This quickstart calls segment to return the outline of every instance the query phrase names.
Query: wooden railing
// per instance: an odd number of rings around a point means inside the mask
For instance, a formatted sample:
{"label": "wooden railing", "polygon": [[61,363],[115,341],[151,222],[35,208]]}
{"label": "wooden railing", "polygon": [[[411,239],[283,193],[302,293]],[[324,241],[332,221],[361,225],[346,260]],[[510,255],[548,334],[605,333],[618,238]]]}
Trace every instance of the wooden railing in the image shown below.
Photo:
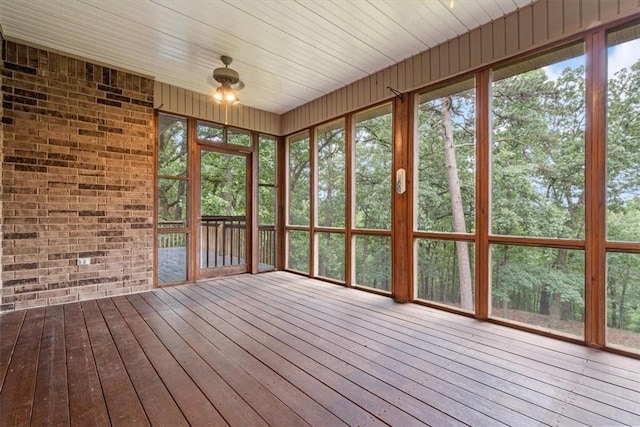
{"label": "wooden railing", "polygon": [[[202,216],[201,221],[201,243],[200,247],[201,261],[200,268],[209,268],[243,264],[247,262],[246,225],[245,216]],[[276,252],[276,230],[275,225],[259,225],[258,230],[258,244],[259,261],[262,271],[270,266],[275,266]],[[178,233],[158,234],[160,248],[186,247],[186,233]],[[183,221],[163,221],[157,226],[164,229],[183,224]]]}
{"label": "wooden railing", "polygon": [[276,229],[275,225],[260,225],[258,228],[259,262],[261,266],[261,270],[270,267],[275,267],[276,251]]}
{"label": "wooden railing", "polygon": [[246,263],[246,222],[244,216],[203,216],[201,219],[201,268],[208,268],[242,264]]}
{"label": "wooden railing", "polygon": [[186,247],[186,233],[171,233],[169,234],[158,234],[159,242],[159,248],[167,248],[182,247]]}

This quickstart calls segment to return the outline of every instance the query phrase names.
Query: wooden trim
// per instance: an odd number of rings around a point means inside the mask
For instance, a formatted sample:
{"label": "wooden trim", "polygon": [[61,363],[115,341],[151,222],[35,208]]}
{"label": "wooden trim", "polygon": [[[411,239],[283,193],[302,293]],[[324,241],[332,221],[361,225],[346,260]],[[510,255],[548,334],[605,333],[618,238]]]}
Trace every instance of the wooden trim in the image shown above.
{"label": "wooden trim", "polygon": [[476,234],[465,233],[441,232],[413,231],[413,232],[413,238],[416,239],[420,238],[421,239],[447,240],[452,241],[461,241],[476,242]]}
{"label": "wooden trim", "polygon": [[198,276],[200,258],[200,254],[198,242],[200,241],[200,222],[199,218],[200,208],[200,202],[199,198],[200,188],[200,148],[196,142],[196,119],[189,119],[188,122],[188,175],[190,179],[189,183],[188,204],[187,210],[188,214],[188,227],[190,231],[187,237],[187,281],[195,281]]}
{"label": "wooden trim", "polygon": [[345,282],[346,286],[351,286],[355,280],[355,258],[354,244],[352,234],[352,230],[354,222],[355,208],[355,194],[354,190],[355,186],[355,178],[354,174],[355,160],[354,128],[353,115],[350,114],[345,117],[344,123],[345,145],[345,221]]}
{"label": "wooden trim", "polygon": [[[414,92],[405,95],[406,109],[407,107],[406,118],[407,122],[406,129],[406,146],[404,150],[404,157],[406,164],[406,199],[407,208],[405,228],[407,237],[405,245],[406,255],[406,264],[407,268],[406,287],[408,301],[413,301],[416,293],[415,278],[415,270],[414,265],[418,266],[415,257],[415,249],[413,232],[416,221],[415,214],[416,206],[415,204],[417,193],[414,184],[416,180],[414,165],[414,153],[417,153],[417,144],[415,138],[417,130],[418,114],[418,110],[417,106],[418,102],[417,94]],[[393,175],[391,184],[393,193],[395,187],[395,180]]]}
{"label": "wooden trim", "polygon": [[[153,198],[153,252],[151,260],[153,271],[151,277],[151,284],[154,288],[158,288],[158,184],[159,180],[158,171],[158,146],[159,148],[158,140],[159,136],[158,131],[159,121],[158,114],[159,116],[158,110],[154,109],[153,112],[153,192],[152,190]],[[2,44],[2,40],[0,40],[0,44]],[[0,51],[3,49],[0,46]]]}
{"label": "wooden trim", "polygon": [[198,279],[207,279],[239,274],[250,272],[250,264],[248,263],[246,264],[229,266],[225,266],[206,269],[201,269],[198,274],[199,274]]}
{"label": "wooden trim", "polygon": [[575,344],[585,345],[584,341],[571,335],[565,334],[559,331],[553,331],[535,327],[531,325],[508,320],[500,318],[491,317],[484,320],[491,323],[509,327],[518,330],[546,337],[548,337]]}
{"label": "wooden trim", "polygon": [[344,286],[346,285],[344,281],[337,279],[329,277],[322,276],[320,275],[316,275],[315,279],[334,284]]}
{"label": "wooden trim", "polygon": [[468,317],[476,317],[473,313],[454,306],[441,303],[434,301],[424,299],[416,298],[412,302],[419,305],[434,308],[451,313],[462,315]]}
{"label": "wooden trim", "polygon": [[[399,302],[408,302],[412,300],[413,288],[411,277],[412,266],[410,256],[412,244],[410,237],[412,222],[410,218],[412,207],[410,200],[410,191],[406,191],[402,194],[398,194],[394,187],[392,191],[392,297]],[[411,107],[414,97],[405,93],[402,99],[396,97],[393,101],[393,139],[392,176],[394,177],[399,169],[406,169],[406,189],[410,187],[411,180],[409,154],[409,145],[408,141],[409,133],[409,116],[413,108]]]}
{"label": "wooden trim", "polygon": [[309,271],[308,273],[309,277],[315,277],[316,273],[316,264],[315,260],[316,256],[317,248],[315,236],[315,226],[317,222],[317,205],[316,201],[317,187],[317,159],[316,138],[317,128],[314,127],[309,130],[309,162],[310,166],[309,187],[310,206],[309,211]]}
{"label": "wooden trim", "polygon": [[607,69],[606,30],[598,30],[586,39],[587,64],[586,69],[586,110],[585,151],[586,155],[585,224],[586,232],[585,275],[585,341],[589,346],[600,347],[606,345],[606,252],[604,243],[606,239],[606,137]]}
{"label": "wooden trim", "polygon": [[276,165],[276,227],[277,231],[276,246],[276,270],[284,270],[286,266],[286,229],[285,229],[287,214],[287,183],[288,167],[286,141],[284,137],[276,137],[276,154],[277,158]]}
{"label": "wooden trim", "polygon": [[606,242],[605,246],[608,253],[609,252],[623,252],[636,253],[640,253],[640,242],[629,242],[614,241],[610,242]]}
{"label": "wooden trim", "polygon": [[309,232],[310,230],[309,226],[289,225],[287,225],[283,228],[287,231],[302,231]]}
{"label": "wooden trim", "polygon": [[358,290],[367,292],[379,295],[388,297],[392,295],[390,291],[386,291],[382,289],[378,289],[362,285],[354,284],[353,287],[354,289],[358,289]]}
{"label": "wooden trim", "polygon": [[374,103],[363,106],[343,114],[334,117],[330,117],[298,129],[282,135],[287,138],[301,134],[308,130],[311,130],[318,127],[322,127],[327,124],[340,120],[349,116],[354,116],[369,110],[374,110],[385,105],[392,104],[394,96],[391,92],[388,97]]}
{"label": "wooden trim", "polygon": [[490,224],[490,176],[491,126],[490,122],[491,118],[490,104],[491,94],[491,71],[487,69],[476,73],[476,203],[476,236],[475,259],[475,314],[478,319],[487,319],[490,312],[491,293],[489,236]]}
{"label": "wooden trim", "polygon": [[347,232],[348,231],[344,228],[340,228],[326,227],[315,226],[314,228],[314,232],[319,233],[317,232],[329,233],[346,234]]}
{"label": "wooden trim", "polygon": [[252,131],[251,136],[253,150],[247,157],[247,201],[247,224],[248,228],[247,233],[247,243],[246,253],[251,255],[250,264],[250,272],[256,275],[259,271],[259,245],[255,243],[258,242],[258,228],[259,224],[258,217],[258,212],[259,194],[258,189],[259,167],[259,134]]}
{"label": "wooden trim", "polygon": [[159,267],[158,252],[158,189],[159,177],[158,172],[159,152],[159,145],[158,141],[159,137],[158,129],[159,123],[159,114],[158,110],[154,109],[153,122],[154,130],[153,128],[154,142],[153,157],[154,165],[153,169],[154,173],[153,189],[152,193],[153,197],[153,243],[152,266],[153,270],[152,275],[152,285],[155,289],[159,286],[158,279],[158,269]]}
{"label": "wooden trim", "polygon": [[375,236],[386,236],[390,237],[392,235],[392,231],[391,230],[383,229],[361,229],[355,228],[351,230],[351,234],[354,235],[363,235],[368,236],[366,235]]}
{"label": "wooden trim", "polygon": [[579,249],[585,249],[585,240],[566,239],[544,238],[515,236],[493,235],[489,235],[488,240],[490,244],[499,244],[523,246],[540,246],[556,248]]}

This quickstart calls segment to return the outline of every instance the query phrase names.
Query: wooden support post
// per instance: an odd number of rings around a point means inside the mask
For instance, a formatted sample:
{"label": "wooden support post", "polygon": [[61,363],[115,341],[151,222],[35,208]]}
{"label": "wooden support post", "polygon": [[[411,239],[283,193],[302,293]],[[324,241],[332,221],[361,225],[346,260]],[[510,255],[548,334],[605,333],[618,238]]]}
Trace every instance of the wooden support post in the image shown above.
{"label": "wooden support post", "polygon": [[253,149],[249,155],[247,162],[248,173],[247,182],[247,187],[249,190],[247,195],[248,219],[248,226],[247,251],[250,258],[250,263],[249,267],[252,274],[257,274],[259,271],[259,235],[258,228],[259,224],[258,209],[259,190],[258,186],[259,176],[259,136],[255,131],[252,135],[252,143]]}
{"label": "wooden support post", "polygon": [[352,286],[355,279],[354,268],[354,257],[352,232],[355,206],[354,187],[354,170],[355,164],[354,159],[355,155],[354,144],[354,140],[353,115],[350,114],[345,117],[345,155],[346,160],[345,167],[346,171],[345,180],[345,191],[346,196],[345,205],[345,286]]}
{"label": "wooden support post", "polygon": [[589,346],[602,347],[606,342],[606,252],[605,248],[606,234],[606,138],[607,68],[606,33],[604,29],[589,35],[586,39],[587,64],[586,71],[586,123],[585,138],[586,142],[585,213],[586,231],[585,278],[585,341]]}
{"label": "wooden support post", "polygon": [[[399,302],[410,302],[414,299],[413,272],[413,241],[412,236],[413,222],[412,185],[413,179],[411,163],[412,155],[412,145],[411,140],[413,133],[414,97],[410,94],[405,94],[401,97],[394,97],[393,104],[394,119],[393,124],[393,150],[392,171],[394,183],[392,202],[392,297]],[[401,169],[405,169],[405,191],[401,195],[395,185],[396,174]]]}
{"label": "wooden support post", "polygon": [[475,284],[476,288],[475,297],[475,313],[477,318],[485,319],[489,316],[490,288],[490,249],[489,245],[490,211],[490,154],[491,148],[490,117],[491,77],[490,70],[485,69],[476,73],[476,190],[476,219]]}
{"label": "wooden support post", "polygon": [[284,270],[286,258],[286,229],[285,229],[287,218],[286,206],[287,188],[287,176],[288,170],[286,142],[283,137],[278,137],[276,141],[276,151],[277,155],[276,166],[276,198],[277,202],[276,221],[276,270]]}

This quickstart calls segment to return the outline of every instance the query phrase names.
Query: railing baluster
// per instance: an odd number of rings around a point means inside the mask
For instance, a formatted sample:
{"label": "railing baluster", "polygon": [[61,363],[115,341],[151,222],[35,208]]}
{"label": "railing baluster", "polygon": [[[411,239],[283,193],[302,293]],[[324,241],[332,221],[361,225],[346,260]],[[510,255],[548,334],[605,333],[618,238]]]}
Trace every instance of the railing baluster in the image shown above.
{"label": "railing baluster", "polygon": [[205,220],[206,234],[206,267],[208,268],[210,265],[210,261],[209,254],[210,250],[209,243],[210,245],[209,222]]}
{"label": "railing baluster", "polygon": [[[201,226],[206,229],[201,233],[205,236],[206,243],[202,242],[200,250],[205,246],[206,254],[206,268],[230,265],[240,265],[250,262],[247,258],[251,254],[247,250],[247,237],[246,222],[244,217],[230,216],[208,216],[201,219]],[[274,225],[259,225],[258,230],[258,238],[254,244],[258,245],[258,262],[266,267],[275,267],[275,235],[276,231]],[[171,235],[167,234],[160,237],[162,246],[169,245],[173,246],[178,245],[184,236]],[[214,259],[210,260],[212,255]]]}

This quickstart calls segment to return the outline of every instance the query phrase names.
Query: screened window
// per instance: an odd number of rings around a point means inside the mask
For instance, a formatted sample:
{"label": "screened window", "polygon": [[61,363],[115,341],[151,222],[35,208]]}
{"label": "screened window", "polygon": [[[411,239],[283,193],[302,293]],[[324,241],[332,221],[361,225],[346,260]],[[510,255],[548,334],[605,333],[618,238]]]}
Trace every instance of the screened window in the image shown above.
{"label": "screened window", "polygon": [[503,235],[575,239],[584,237],[585,139],[585,64],[584,45],[580,43],[531,60],[495,71],[492,89],[491,193],[492,233]]}
{"label": "screened window", "polygon": [[[585,66],[584,43],[578,43],[513,65],[494,70],[492,87],[491,184],[491,232],[496,235],[516,236],[511,245],[491,244],[491,315],[536,327],[582,337],[584,333],[584,308],[585,164]],[[532,243],[531,238],[540,238]]]}
{"label": "screened window", "polygon": [[[468,311],[474,311],[474,298],[473,245],[468,240],[468,234],[475,232],[475,182],[476,178],[475,157],[475,99],[474,80],[470,79],[419,95],[418,102],[415,157],[416,192],[414,214],[415,230],[415,285],[417,298],[448,305]],[[442,240],[442,233],[449,233],[449,240]],[[435,231],[441,235],[432,236]]]}
{"label": "screened window", "polygon": [[305,133],[290,138],[287,145],[288,149],[288,225],[309,225],[310,203],[310,168],[309,135]]}
{"label": "screened window", "polygon": [[631,348],[640,349],[640,24],[636,23],[610,33],[607,38],[608,79],[607,87],[607,239],[612,242],[608,244],[607,265],[607,342]]}
{"label": "screened window", "polygon": [[276,140],[274,136],[260,135],[258,139],[258,241],[260,248],[259,270],[263,271],[275,268],[276,256],[276,180]]}
{"label": "screened window", "polygon": [[389,230],[391,226],[391,173],[392,151],[392,120],[391,105],[386,105],[355,115],[354,144],[355,148],[354,163],[353,169],[355,178],[355,217],[353,222],[355,228]]}
{"label": "screened window", "polygon": [[341,228],[345,226],[345,205],[346,195],[345,178],[346,162],[344,121],[340,120],[318,128],[316,139],[317,160],[316,164],[317,174],[317,225],[321,227],[334,227]]}
{"label": "screened window", "polygon": [[473,79],[419,96],[417,139],[417,230],[462,233],[473,232],[475,221],[475,92]]}
{"label": "screened window", "polygon": [[158,173],[157,186],[157,225],[158,233],[157,238],[158,284],[170,283],[187,281],[187,248],[188,234],[186,229],[188,224],[188,198],[189,190],[188,163],[188,142],[187,119],[164,114],[160,114],[158,118],[158,160],[157,169]]}

